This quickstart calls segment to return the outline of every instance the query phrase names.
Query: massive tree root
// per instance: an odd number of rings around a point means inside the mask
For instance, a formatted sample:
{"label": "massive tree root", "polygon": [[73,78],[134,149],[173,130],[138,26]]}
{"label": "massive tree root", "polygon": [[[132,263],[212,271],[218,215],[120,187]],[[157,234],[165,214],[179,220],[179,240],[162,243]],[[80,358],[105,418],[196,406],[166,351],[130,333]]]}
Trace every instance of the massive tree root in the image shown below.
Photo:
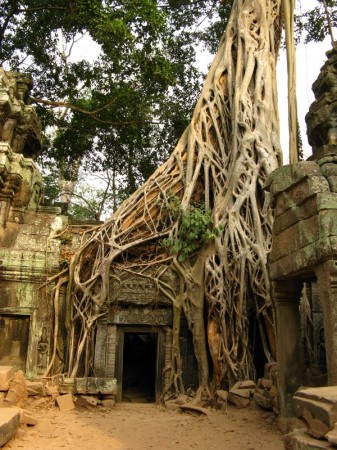
{"label": "massive tree root", "polygon": [[[191,122],[168,161],[155,172],[115,213],[108,221],[86,238],[79,252],[75,254],[70,267],[68,326],[70,331],[69,376],[75,376],[82,365],[88,373],[92,350],[93,331],[97,320],[117,300],[123,280],[132,273],[154,280],[158,290],[171,300],[173,309],[172,356],[170,375],[165,391],[183,392],[181,359],[179,349],[180,316],[184,313],[194,340],[195,354],[198,362],[200,391],[209,395],[211,372],[215,386],[232,384],[235,380],[254,376],[249,329],[250,317],[254,317],[259,330],[264,352],[267,360],[275,357],[274,338],[274,322],[266,264],[267,254],[270,248],[272,219],[268,195],[263,189],[266,178],[281,162],[275,77],[275,63],[280,35],[280,0],[235,0],[227,28],[197,104]],[[212,240],[200,242],[200,249],[183,260],[162,246],[162,239],[177,237],[181,223],[181,216],[174,213],[171,206],[172,197],[179,198],[182,211],[188,212],[192,205],[203,204],[212,211],[214,227],[220,230]],[[168,271],[175,274],[175,283],[166,282]],[[212,371],[208,366],[208,351],[213,361]]]}

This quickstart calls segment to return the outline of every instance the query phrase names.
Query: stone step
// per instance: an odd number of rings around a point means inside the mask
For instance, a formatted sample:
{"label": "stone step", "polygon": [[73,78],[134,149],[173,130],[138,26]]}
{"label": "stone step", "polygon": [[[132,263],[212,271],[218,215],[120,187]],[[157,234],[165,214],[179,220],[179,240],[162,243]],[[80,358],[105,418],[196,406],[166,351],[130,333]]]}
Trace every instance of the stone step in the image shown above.
{"label": "stone step", "polygon": [[285,450],[318,450],[331,449],[331,450],[336,448],[330,443],[324,440],[315,439],[309,435],[306,429],[302,429],[296,430],[295,431],[285,436],[284,442],[284,446]]}
{"label": "stone step", "polygon": [[14,435],[18,429],[20,421],[20,409],[16,407],[5,407],[0,409],[0,447],[4,446]]}
{"label": "stone step", "polygon": [[295,415],[298,417],[304,417],[304,415],[310,413],[311,417],[320,421],[327,426],[330,431],[337,421],[337,386],[327,386],[329,387],[307,388],[303,388],[297,391],[293,397],[293,404]]}

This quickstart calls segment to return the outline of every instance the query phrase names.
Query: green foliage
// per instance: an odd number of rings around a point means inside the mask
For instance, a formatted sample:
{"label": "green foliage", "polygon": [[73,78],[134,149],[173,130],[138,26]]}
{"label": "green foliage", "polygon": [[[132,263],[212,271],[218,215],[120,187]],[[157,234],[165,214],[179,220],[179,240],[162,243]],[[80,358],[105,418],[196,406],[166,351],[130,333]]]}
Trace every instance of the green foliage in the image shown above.
{"label": "green foliage", "polygon": [[184,211],[181,206],[179,198],[176,196],[171,196],[169,202],[168,211],[175,218],[179,220],[180,224],[176,237],[169,238],[162,240],[162,246],[171,253],[178,256],[178,261],[183,261],[198,250],[200,249],[204,242],[214,239],[216,236],[222,229],[221,227],[213,228],[212,213],[210,209],[206,209],[204,205],[191,205],[187,211]]}
{"label": "green foliage", "polygon": [[[321,0],[317,0],[317,6],[309,11],[302,14],[298,14],[295,19],[295,26],[298,36],[305,32],[305,43],[323,41],[329,33],[328,20],[323,1]],[[337,27],[337,0],[326,0],[326,3],[331,22],[332,27]]]}

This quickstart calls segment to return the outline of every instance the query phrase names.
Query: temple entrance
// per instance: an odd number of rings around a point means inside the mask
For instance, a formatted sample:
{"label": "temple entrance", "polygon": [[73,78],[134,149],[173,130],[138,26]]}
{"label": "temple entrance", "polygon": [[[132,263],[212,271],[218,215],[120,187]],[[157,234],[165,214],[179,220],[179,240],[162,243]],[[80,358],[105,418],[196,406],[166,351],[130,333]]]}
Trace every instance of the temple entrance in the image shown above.
{"label": "temple entrance", "polygon": [[30,316],[14,315],[0,315],[0,365],[13,366],[17,369],[26,370],[26,364],[28,345],[29,332]]}
{"label": "temple entrance", "polygon": [[162,332],[150,327],[120,327],[118,335],[118,346],[119,362],[117,366],[117,380],[122,380],[119,383],[119,400],[136,403],[155,402],[160,391],[162,383],[163,343]]}

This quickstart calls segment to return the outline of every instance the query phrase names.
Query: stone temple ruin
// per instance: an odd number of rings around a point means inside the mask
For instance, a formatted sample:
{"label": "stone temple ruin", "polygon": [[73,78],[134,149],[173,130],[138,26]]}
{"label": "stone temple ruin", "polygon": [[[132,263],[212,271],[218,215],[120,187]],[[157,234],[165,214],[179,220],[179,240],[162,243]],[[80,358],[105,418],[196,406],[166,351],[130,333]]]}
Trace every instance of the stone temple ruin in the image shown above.
{"label": "stone temple ruin", "polygon": [[[313,86],[316,100],[311,106],[306,118],[309,142],[314,154],[306,161],[282,167],[271,174],[269,187],[274,205],[273,245],[269,257],[277,327],[279,411],[282,418],[301,417],[308,423],[311,436],[320,439],[328,436],[329,441],[337,444],[336,433],[330,431],[335,425],[337,383],[337,243],[337,47],[326,54],[328,58]],[[305,441],[305,436],[294,435],[289,440],[289,448],[308,448],[295,446]],[[297,392],[301,386],[312,386]],[[314,442],[310,448],[318,448]],[[321,387],[326,385],[335,387]]]}
{"label": "stone temple ruin", "polygon": [[[329,441],[337,443],[334,435],[336,392],[327,386],[337,385],[337,295],[336,291],[337,219],[337,83],[337,48],[328,53],[328,59],[313,87],[316,99],[307,116],[309,142],[313,148],[313,155],[309,160],[277,169],[271,176],[267,187],[273,199],[274,214],[273,245],[269,258],[277,325],[277,336],[279,412],[281,418],[289,419],[297,415],[308,422],[311,436],[321,438],[330,434]],[[32,82],[28,75],[11,73],[1,70],[0,75],[0,359],[0,366],[12,366],[25,372],[27,378],[43,377],[49,371],[53,335],[53,286],[45,281],[59,272],[63,263],[80,245],[80,237],[91,224],[71,222],[59,206],[42,206],[42,178],[33,160],[42,148],[38,117],[27,101]],[[128,387],[136,384],[149,401],[156,401],[161,393],[171,352],[172,332],[172,310],[169,299],[162,294],[158,297],[153,281],[135,274],[125,277],[118,296],[118,301],[97,324],[93,366],[97,378],[104,380],[123,380],[118,385],[117,396],[119,400],[128,396]],[[182,323],[180,341],[184,366],[189,368],[184,374],[185,386],[194,389],[198,384],[192,339],[186,323]],[[54,365],[62,365],[67,348],[65,287],[61,286],[64,301],[58,307],[58,341]],[[307,448],[298,446],[303,433],[301,437],[290,435],[287,448]],[[79,381],[78,391],[88,392],[91,388]],[[167,284],[175,283],[174,274],[167,271]],[[314,386],[309,389],[298,390],[303,386]],[[93,392],[102,392],[95,386]],[[154,301],[158,307],[151,308]]]}

